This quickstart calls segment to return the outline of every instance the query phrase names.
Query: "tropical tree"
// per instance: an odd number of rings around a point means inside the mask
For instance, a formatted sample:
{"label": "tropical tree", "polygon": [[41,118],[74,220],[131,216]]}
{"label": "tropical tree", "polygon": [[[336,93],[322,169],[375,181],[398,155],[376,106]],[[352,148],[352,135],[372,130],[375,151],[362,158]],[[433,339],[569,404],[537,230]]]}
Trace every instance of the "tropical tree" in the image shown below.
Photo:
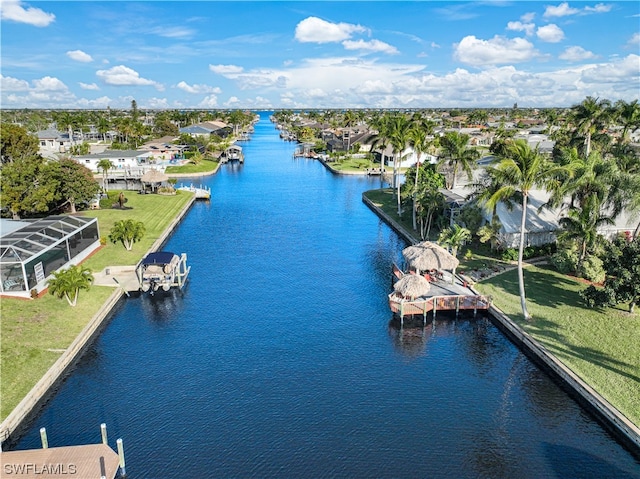
{"label": "tropical tree", "polygon": [[[454,223],[453,226],[442,230],[438,239],[438,243],[448,246],[451,250],[452,255],[457,257],[458,249],[466,243],[472,236],[470,230]],[[451,282],[454,283],[455,279],[455,267],[452,272],[452,277]]]}
{"label": "tropical tree", "polygon": [[423,185],[417,195],[417,212],[420,223],[420,231],[421,239],[426,239],[429,237],[430,231],[435,213],[444,208],[445,200],[444,195],[436,189]]}
{"label": "tropical tree", "polygon": [[52,166],[39,156],[29,156],[4,164],[1,171],[0,180],[0,190],[3,208],[7,208],[14,220],[40,213],[47,213],[58,196],[59,181],[52,173]]}
{"label": "tropical tree", "polygon": [[520,236],[518,256],[518,273],[520,296],[523,317],[527,320],[531,319],[526,306],[525,288],[523,270],[523,257],[526,229],[527,210],[529,195],[533,188],[544,188],[548,190],[557,187],[558,178],[565,174],[568,168],[551,163],[542,156],[537,149],[533,150],[524,140],[517,140],[510,144],[505,156],[497,158],[495,162],[486,169],[487,173],[497,188],[491,195],[481,196],[478,201],[490,212],[494,210],[497,203],[513,198],[517,195],[521,197],[521,211]]}
{"label": "tropical tree", "polygon": [[602,289],[590,286],[580,294],[589,306],[610,307],[625,301],[629,303],[629,312],[633,313],[636,305],[640,300],[640,239],[637,238],[630,242],[620,239],[612,245],[613,250],[606,256],[605,265],[607,276]]}
{"label": "tropical tree", "polygon": [[403,114],[397,114],[392,117],[387,125],[387,129],[386,133],[393,151],[394,160],[393,183],[396,190],[397,204],[397,210],[399,216],[402,213],[400,188],[399,171],[401,156],[406,147],[409,140],[409,133],[411,126],[410,120]]}
{"label": "tropical tree", "polygon": [[51,164],[52,173],[58,178],[59,186],[57,189],[58,199],[63,201],[56,206],[62,208],[68,205],[70,213],[76,213],[76,203],[88,203],[100,190],[99,184],[94,180],[93,175],[89,169],[70,158],[64,158]]}
{"label": "tropical tree", "polygon": [[628,132],[640,128],[640,105],[637,98],[633,101],[628,103],[623,100],[620,100],[614,104],[614,114],[616,118],[623,126],[622,137],[622,141],[627,144],[629,140],[628,136]]}
{"label": "tropical tree", "polygon": [[475,161],[480,157],[480,153],[474,148],[468,147],[469,135],[461,134],[457,131],[448,132],[440,139],[440,143],[442,150],[442,154],[438,164],[441,165],[445,163],[452,167],[452,179],[450,185],[453,190],[456,186],[456,179],[460,168],[466,173],[470,182],[473,178],[472,171],[475,165]]}
{"label": "tropical tree", "polygon": [[413,203],[412,208],[412,219],[413,229],[417,230],[417,203],[418,183],[418,179],[420,175],[420,165],[422,156],[429,149],[430,143],[425,129],[415,124],[408,132],[409,142],[413,148],[417,156],[417,159],[415,167],[416,171],[412,194]]}
{"label": "tropical tree", "polygon": [[578,133],[584,136],[584,154],[588,157],[591,151],[592,136],[606,125],[611,115],[611,105],[610,101],[605,99],[601,100],[588,96],[583,102],[571,108],[572,114],[572,119]]}
{"label": "tropical tree", "polygon": [[576,270],[581,271],[588,251],[593,249],[596,243],[598,236],[598,230],[601,226],[615,224],[611,217],[602,215],[600,205],[597,198],[594,196],[580,206],[569,210],[566,216],[559,220],[559,224],[563,228],[558,237],[559,241],[571,240],[579,243],[579,249],[580,253]]}
{"label": "tropical tree", "polygon": [[18,125],[6,123],[0,123],[0,152],[2,164],[7,163],[24,158],[33,157],[37,156],[39,149],[37,137],[28,133],[26,129]]}
{"label": "tropical tree", "polygon": [[107,186],[108,174],[110,169],[114,168],[115,165],[109,159],[103,158],[97,163],[97,167],[101,170],[102,170],[103,180],[103,187],[106,192]]}
{"label": "tropical tree", "polygon": [[127,251],[131,251],[133,247],[133,244],[141,240],[145,233],[145,226],[141,221],[137,221],[130,219],[124,220],[116,221],[109,234],[109,240],[113,243],[121,242],[123,244]]}
{"label": "tropical tree", "polygon": [[63,296],[72,307],[76,306],[80,289],[88,290],[94,279],[92,273],[88,268],[78,265],[72,265],[67,269],[54,272],[47,283],[50,294],[55,295],[62,300]]}

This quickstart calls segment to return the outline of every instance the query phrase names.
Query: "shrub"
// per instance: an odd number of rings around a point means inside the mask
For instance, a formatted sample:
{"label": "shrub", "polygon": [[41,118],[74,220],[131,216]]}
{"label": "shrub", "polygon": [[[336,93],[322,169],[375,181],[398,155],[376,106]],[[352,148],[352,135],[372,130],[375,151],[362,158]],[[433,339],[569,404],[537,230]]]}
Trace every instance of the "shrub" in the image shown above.
{"label": "shrub", "polygon": [[550,257],[550,262],[561,274],[568,274],[576,271],[579,259],[577,248],[574,246],[560,250]]}
{"label": "shrub", "polygon": [[501,259],[504,261],[517,261],[518,259],[518,250],[514,248],[509,248],[502,252]]}
{"label": "shrub", "polygon": [[598,283],[602,283],[605,279],[606,273],[603,267],[603,263],[601,259],[594,255],[589,255],[584,261],[581,267],[579,272],[580,276],[594,282]]}

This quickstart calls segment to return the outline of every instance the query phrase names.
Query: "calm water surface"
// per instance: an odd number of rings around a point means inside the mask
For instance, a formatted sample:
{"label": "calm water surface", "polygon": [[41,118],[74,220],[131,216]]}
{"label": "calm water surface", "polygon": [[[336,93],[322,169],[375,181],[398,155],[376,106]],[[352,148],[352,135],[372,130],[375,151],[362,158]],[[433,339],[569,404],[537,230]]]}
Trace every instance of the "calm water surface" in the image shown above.
{"label": "calm water surface", "polygon": [[119,436],[124,440],[129,478],[640,478],[640,463],[498,332],[487,319],[431,321],[425,329],[396,329],[385,301],[391,285],[390,266],[406,245],[361,202],[362,191],[379,187],[379,178],[334,177],[316,161],[291,158],[295,145],[281,141],[265,113],[251,141],[244,144],[246,162],[243,167],[227,165],[216,175],[203,180],[214,190],[211,203],[196,203],[164,249],[187,254],[192,271],[185,293],[123,300],[111,323],[16,446],[20,449],[39,447],[39,427],[47,427],[50,446],[100,442],[100,423],[107,422],[111,446]]}

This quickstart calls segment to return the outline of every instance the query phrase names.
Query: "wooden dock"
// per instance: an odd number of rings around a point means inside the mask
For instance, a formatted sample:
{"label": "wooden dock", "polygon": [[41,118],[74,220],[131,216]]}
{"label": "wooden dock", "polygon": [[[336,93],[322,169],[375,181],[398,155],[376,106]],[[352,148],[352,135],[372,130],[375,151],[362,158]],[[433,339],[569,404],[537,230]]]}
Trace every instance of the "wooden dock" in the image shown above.
{"label": "wooden dock", "polygon": [[399,315],[402,324],[404,316],[418,315],[422,315],[426,322],[427,312],[433,311],[433,318],[438,311],[453,311],[457,314],[461,311],[473,311],[474,315],[480,310],[488,310],[491,306],[492,301],[490,296],[461,294],[461,295],[432,296],[424,298],[406,299],[394,292],[389,295],[389,306],[393,313]]}
{"label": "wooden dock", "polygon": [[85,479],[114,479],[120,466],[119,457],[117,453],[106,444],[90,444],[84,445],[48,448],[16,451],[4,452],[0,453],[1,470],[3,478],[38,479],[59,479],[73,477]]}

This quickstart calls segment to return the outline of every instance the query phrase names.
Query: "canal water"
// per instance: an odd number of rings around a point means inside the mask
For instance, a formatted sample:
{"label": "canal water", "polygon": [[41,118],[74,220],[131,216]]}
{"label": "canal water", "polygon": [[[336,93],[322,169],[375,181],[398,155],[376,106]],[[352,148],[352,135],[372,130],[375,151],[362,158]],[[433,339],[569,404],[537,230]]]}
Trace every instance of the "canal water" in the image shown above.
{"label": "canal water", "polygon": [[110,323],[15,447],[19,449],[39,447],[39,427],[47,427],[50,447],[100,441],[100,423],[107,423],[112,448],[118,436],[124,440],[129,478],[640,478],[640,463],[500,333],[487,318],[438,318],[423,328],[398,329],[385,302],[391,287],[391,265],[406,245],[361,202],[362,191],[379,187],[381,179],[332,175],[318,161],[292,158],[295,144],[283,142],[264,112],[250,142],[244,143],[245,165],[224,165],[216,175],[201,180],[213,189],[212,201],[194,205],[164,249],[187,254],[192,270],[185,292],[124,299]]}

